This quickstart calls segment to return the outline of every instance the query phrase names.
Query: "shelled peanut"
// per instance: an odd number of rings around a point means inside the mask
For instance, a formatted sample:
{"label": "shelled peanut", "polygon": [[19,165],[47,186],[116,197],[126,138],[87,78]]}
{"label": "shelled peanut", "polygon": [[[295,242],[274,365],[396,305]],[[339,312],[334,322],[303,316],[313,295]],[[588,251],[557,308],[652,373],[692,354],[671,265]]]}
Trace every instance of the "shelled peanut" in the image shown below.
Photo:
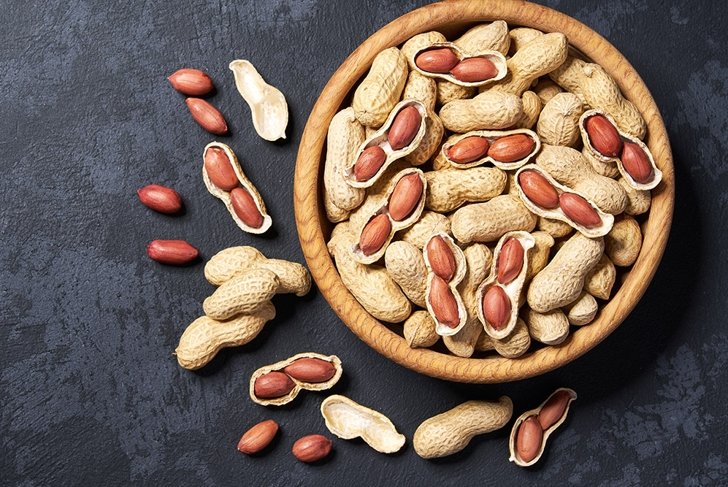
{"label": "shelled peanut", "polygon": [[351,106],[338,113],[330,126],[325,169],[325,209],[334,227],[329,247],[345,285],[373,317],[392,323],[403,323],[402,333],[411,348],[432,347],[442,335],[445,346],[458,357],[493,352],[512,359],[526,353],[533,343],[556,345],[569,340],[572,328],[599,320],[599,310],[615,293],[619,275],[638,260],[642,239],[640,223],[651,206],[651,190],[660,184],[661,173],[644,139],[646,124],[634,106],[624,98],[609,75],[597,65],[572,57],[566,36],[522,27],[510,29],[504,21],[475,26],[454,40],[434,31],[418,34],[398,47],[378,53],[370,70],[355,91]]}

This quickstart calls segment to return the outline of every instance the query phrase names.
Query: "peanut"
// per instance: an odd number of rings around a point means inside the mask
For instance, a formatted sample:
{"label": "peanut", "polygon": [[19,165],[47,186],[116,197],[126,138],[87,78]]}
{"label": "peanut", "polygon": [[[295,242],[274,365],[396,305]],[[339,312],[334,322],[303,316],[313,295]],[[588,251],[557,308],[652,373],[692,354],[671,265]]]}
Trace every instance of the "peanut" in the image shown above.
{"label": "peanut", "polygon": [[182,200],[179,194],[174,189],[159,185],[151,184],[137,190],[139,201],[149,208],[155,211],[166,214],[175,214],[180,212],[182,208]]}
{"label": "peanut", "polygon": [[214,86],[212,80],[208,74],[201,70],[190,68],[183,68],[176,71],[167,78],[173,88],[177,91],[185,95],[198,97],[207,95],[214,90]]}
{"label": "peanut", "polygon": [[611,157],[617,157],[621,154],[623,145],[621,137],[617,130],[605,116],[598,114],[589,117],[585,120],[584,125],[591,144],[598,152],[604,156]]}
{"label": "peanut", "polygon": [[244,274],[234,278],[222,284],[212,295],[205,299],[203,306],[206,315],[216,320],[225,320],[239,314],[252,314],[258,312],[275,294],[279,286],[280,280],[274,272],[266,269],[253,269]]}
{"label": "peanut", "polygon": [[602,255],[598,263],[589,273],[586,277],[584,286],[584,290],[595,297],[605,300],[610,299],[611,291],[616,279],[616,269],[613,263],[607,255]]}
{"label": "peanut", "polygon": [[151,259],[163,264],[180,266],[190,264],[198,258],[199,254],[198,250],[186,241],[182,240],[154,240],[148,244],[146,250],[148,255]]}
{"label": "peanut", "polygon": [[263,216],[258,209],[256,203],[250,193],[244,188],[238,187],[230,191],[230,198],[233,209],[236,215],[249,227],[257,229],[263,225]]}
{"label": "peanut", "polygon": [[503,330],[511,317],[511,300],[500,285],[492,285],[484,295],[482,304],[484,317],[490,326],[496,330]]}
{"label": "peanut", "polygon": [[266,448],[274,439],[279,429],[278,424],[273,420],[266,420],[255,425],[245,432],[237,444],[237,450],[243,453],[250,455],[257,454]]}
{"label": "peanut", "polygon": [[505,129],[513,126],[519,121],[523,114],[523,105],[520,95],[492,91],[488,91],[478,95],[472,99],[451,101],[443,106],[439,113],[440,118],[445,128],[454,132],[463,133],[475,130],[490,129]]}
{"label": "peanut", "polygon": [[567,306],[566,310],[568,311],[567,316],[569,323],[576,326],[583,326],[592,322],[598,311],[598,305],[594,297],[584,291],[577,300]]}
{"label": "peanut", "polygon": [[315,434],[302,437],[293,444],[292,453],[299,461],[306,463],[311,463],[320,461],[327,457],[332,452],[332,441],[321,435]]}
{"label": "peanut", "polygon": [[403,241],[413,244],[418,248],[422,249],[431,236],[436,233],[441,233],[451,234],[451,223],[448,217],[434,211],[423,211],[421,217],[412,227],[402,232],[400,236]]}
{"label": "peanut", "polygon": [[499,254],[497,265],[497,278],[498,282],[505,285],[514,280],[520,273],[523,266],[524,248],[518,240],[513,238],[509,238],[502,247]]}
{"label": "peanut", "polygon": [[518,161],[523,159],[532,152],[536,144],[532,138],[525,134],[515,134],[496,139],[490,146],[488,152],[488,156],[496,161],[505,162],[511,162]]}
{"label": "peanut", "polygon": [[212,284],[218,286],[253,269],[265,269],[275,273],[279,280],[279,286],[275,293],[294,293],[298,296],[305,296],[311,288],[311,278],[307,269],[301,264],[278,259],[268,259],[259,251],[253,247],[247,246],[240,246],[225,249],[217,253],[206,263],[204,271],[206,279]]}
{"label": "peanut", "polygon": [[569,391],[564,389],[560,389],[550,396],[541,408],[537,418],[540,425],[544,432],[553,426],[563,417],[570,402],[574,399]]}
{"label": "peanut", "polygon": [[227,156],[224,150],[219,147],[212,147],[204,153],[204,167],[212,183],[223,191],[231,191],[239,185],[239,181]]}
{"label": "peanut", "polygon": [[363,406],[344,396],[338,395],[333,395],[328,397],[322,402],[320,410],[329,431],[336,436],[343,439],[353,439],[359,437],[376,451],[383,453],[394,453],[400,450],[405,442],[405,437],[397,431],[392,422],[383,414]]}
{"label": "peanut", "polygon": [[538,454],[543,442],[543,430],[536,416],[531,416],[522,422],[519,426],[516,435],[516,449],[518,456],[522,461],[527,463],[533,461]]}
{"label": "peanut", "polygon": [[585,277],[598,262],[604,249],[604,242],[602,238],[594,239],[587,238],[580,233],[575,233],[556,254],[548,265],[534,277],[528,289],[527,300],[530,307],[536,311],[544,313],[569,304],[578,298],[583,288]]}
{"label": "peanut", "polygon": [[362,151],[353,168],[354,174],[356,181],[366,181],[373,177],[382,167],[386,159],[386,154],[380,146],[371,146]]}
{"label": "peanut", "polygon": [[359,241],[359,247],[364,255],[368,256],[373,254],[380,250],[385,243],[391,232],[392,227],[391,222],[388,216],[384,214],[381,214],[376,216],[368,222],[362,231]]}
{"label": "peanut", "polygon": [[423,310],[419,310],[414,312],[404,323],[403,332],[406,341],[410,348],[428,348],[435,344],[440,338],[436,331],[436,326],[435,322],[428,312]]}
{"label": "peanut", "polygon": [[506,396],[502,396],[497,402],[489,401],[467,401],[445,412],[425,420],[416,430],[413,439],[413,445],[416,452],[420,457],[427,459],[443,457],[459,452],[466,447],[474,436],[491,432],[501,428],[507,424],[512,415],[512,401]]}
{"label": "peanut", "polygon": [[560,66],[566,60],[568,52],[568,45],[566,37],[560,33],[551,33],[534,37],[531,41],[519,48],[507,62],[508,72],[505,78],[493,85],[491,89],[520,96],[530,87],[534,80],[549,73]]}
{"label": "peanut", "polygon": [[575,95],[571,93],[558,93],[551,98],[545,105],[539,116],[536,131],[543,144],[574,147],[580,138],[579,124],[579,120],[584,110],[581,100]]}
{"label": "peanut", "polygon": [[550,345],[557,345],[563,342],[569,336],[569,322],[566,316],[561,310],[557,309],[544,313],[540,313],[527,308],[523,315],[523,318],[528,327],[531,337],[538,342]]}
{"label": "peanut", "polygon": [[634,218],[625,215],[615,223],[612,229],[604,238],[605,248],[605,253],[612,261],[617,266],[623,267],[630,266],[635,262],[640,253],[642,242],[642,233],[639,225]]}
{"label": "peanut", "polygon": [[417,108],[413,106],[408,106],[398,112],[394,118],[389,128],[387,135],[387,140],[394,151],[399,150],[409,145],[416,135],[419,130],[422,118]]}
{"label": "peanut", "polygon": [[613,214],[620,214],[627,205],[627,199],[624,189],[614,180],[597,174],[579,152],[572,148],[543,144],[541,151],[536,157],[536,164],[545,169],[556,181],[571,188],[576,192],[595,203],[603,212]]}
{"label": "peanut", "polygon": [[354,158],[365,139],[365,129],[357,120],[353,108],[349,107],[339,112],[333,117],[328,130],[326,156],[323,179],[324,185],[324,205],[328,219],[335,223],[346,219],[350,211],[358,207],[364,201],[365,193],[364,188],[355,188],[346,183],[343,173],[344,169],[348,162]]}
{"label": "peanut", "polygon": [[519,200],[508,195],[500,195],[485,203],[471,204],[457,210],[451,217],[452,231],[455,238],[462,243],[477,242],[491,242],[498,239],[508,232],[518,230],[531,231],[535,227],[536,217]]}
{"label": "peanut", "polygon": [[470,136],[460,140],[449,148],[447,151],[447,157],[454,162],[459,163],[469,163],[480,159],[486,156],[490,145],[487,138],[479,136]]}
{"label": "peanut", "polygon": [[575,193],[570,193],[564,192],[559,197],[559,206],[567,217],[579,225],[590,229],[599,226],[603,223],[601,217],[586,199]]}
{"label": "peanut", "polygon": [[653,169],[646,153],[640,146],[635,143],[625,140],[620,160],[626,172],[631,176],[634,181],[641,184],[645,184],[649,183],[653,175]]}
{"label": "peanut", "polygon": [[426,306],[425,302],[426,282],[427,270],[425,266],[422,254],[415,245],[404,241],[395,241],[388,246],[385,255],[385,265],[387,270],[391,276],[410,300],[418,306],[423,308]]}
{"label": "peanut", "polygon": [[203,99],[190,97],[185,100],[187,106],[193,119],[205,130],[215,135],[228,135],[228,129],[226,121],[220,111],[211,104]]}
{"label": "peanut", "polygon": [[447,169],[425,173],[428,189],[425,202],[426,208],[443,213],[450,212],[468,202],[477,202],[489,200],[502,193],[506,183],[506,174],[498,168],[484,167],[475,167],[463,170],[453,169]]}
{"label": "peanut", "polygon": [[556,190],[546,178],[537,171],[528,170],[520,173],[518,179],[522,190],[527,197],[534,203],[540,207],[547,209],[554,209],[559,207],[559,196]]}
{"label": "peanut", "polygon": [[303,357],[294,361],[283,369],[283,372],[292,378],[302,382],[311,383],[319,383],[328,381],[335,375],[337,370],[331,362],[315,357]]}
{"label": "peanut", "polygon": [[399,179],[395,186],[389,199],[388,205],[389,213],[392,219],[397,222],[402,221],[409,217],[412,213],[421,199],[422,194],[424,190],[424,185],[419,173],[412,173]]}
{"label": "peanut", "polygon": [[458,303],[452,291],[446,282],[438,276],[434,276],[431,281],[428,302],[432,308],[433,314],[437,321],[450,328],[457,328],[461,322]]}
{"label": "peanut", "polygon": [[416,66],[422,70],[433,73],[449,73],[460,61],[456,54],[450,48],[444,47],[440,47],[419,52],[415,57],[414,61]]}
{"label": "peanut", "polygon": [[387,322],[396,323],[404,321],[411,314],[411,304],[388,273],[385,268],[374,265],[365,265],[356,261],[351,251],[352,244],[356,239],[347,221],[335,227],[328,245],[329,250],[334,257],[336,266],[344,284],[359,302],[374,318]]}
{"label": "peanut", "polygon": [[209,363],[219,350],[226,347],[241,346],[253,340],[262,330],[266,322],[272,320],[276,315],[275,309],[270,302],[265,302],[256,313],[247,315],[240,315],[225,321],[217,321],[207,316],[202,316],[191,323],[184,332],[175,351],[179,365],[185,369],[194,370],[198,369]]}
{"label": "peanut", "polygon": [[473,57],[463,59],[455,66],[450,70],[453,77],[460,81],[470,83],[476,83],[492,79],[498,75],[499,71],[497,67],[491,60],[486,57]]}
{"label": "peanut", "polygon": [[290,393],[295,386],[295,384],[288,375],[282,372],[273,371],[259,377],[254,381],[254,390],[256,397],[263,399],[272,399],[281,397]]}
{"label": "peanut", "polygon": [[368,74],[355,90],[352,101],[352,106],[359,121],[362,125],[369,127],[380,127],[385,121],[399,99],[406,82],[408,71],[405,56],[396,48],[392,47],[381,51],[374,59]]}
{"label": "peanut", "polygon": [[454,277],[457,268],[457,264],[453,253],[448,245],[441,236],[434,236],[428,243],[426,247],[429,263],[433,272],[447,283]]}

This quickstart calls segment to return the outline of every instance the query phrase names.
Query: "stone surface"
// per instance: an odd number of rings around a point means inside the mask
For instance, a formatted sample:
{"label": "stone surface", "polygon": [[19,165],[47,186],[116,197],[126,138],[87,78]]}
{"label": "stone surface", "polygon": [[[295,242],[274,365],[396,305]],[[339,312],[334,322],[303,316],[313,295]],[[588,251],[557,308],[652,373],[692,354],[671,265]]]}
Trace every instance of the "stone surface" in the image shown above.
{"label": "stone surface", "polygon": [[[569,13],[609,38],[638,69],[660,106],[674,147],[677,181],[677,206],[668,249],[651,286],[628,320],[600,346],[572,364],[544,376],[514,384],[486,386],[452,384],[417,375],[382,358],[351,334],[316,291],[304,299],[277,296],[278,317],[248,346],[224,352],[199,373],[181,370],[172,354],[182,330],[201,313],[201,301],[214,290],[202,277],[202,263],[186,268],[165,267],[147,259],[143,248],[154,238],[186,238],[207,257],[230,245],[253,244],[271,256],[302,261],[292,213],[292,176],[297,145],[309,111],[329,76],[357,45],[386,22],[425,2],[290,0],[219,2],[198,1],[117,3],[94,0],[31,2],[12,0],[3,4],[0,56],[0,89],[4,110],[0,122],[0,386],[0,483],[11,485],[403,485],[521,485],[530,481],[560,485],[724,485],[728,476],[725,406],[728,395],[728,333],[725,329],[728,216],[728,74],[726,8],[714,2],[548,0],[544,3]],[[326,432],[318,407],[325,394],[302,394],[292,406],[273,410],[254,405],[247,397],[247,379],[257,367],[309,350],[340,355],[346,374],[334,390],[385,413],[410,440],[401,454],[385,457],[357,441],[336,440],[331,460],[314,468],[294,460],[289,448],[300,435]],[[411,435],[422,420],[467,399],[512,396],[516,415],[537,404],[559,385],[573,387],[579,395],[565,428],[553,437],[540,465],[528,471],[507,463],[507,430],[476,438],[465,451],[432,463],[418,458],[411,447]],[[201,149],[212,139],[192,121],[181,97],[164,78],[182,66],[203,68],[211,74],[219,91],[209,100],[223,111],[232,130],[229,142],[263,195],[275,222],[273,231],[262,238],[243,234],[219,202],[207,193],[201,179]],[[272,144],[255,136],[247,107],[235,90],[228,62],[237,57],[251,59],[264,77],[286,94],[292,112],[287,142]],[[150,183],[168,184],[182,193],[187,211],[178,218],[153,213],[137,201],[135,189]],[[250,459],[234,449],[239,437],[250,426],[268,417],[280,422],[282,433],[266,456]]]}

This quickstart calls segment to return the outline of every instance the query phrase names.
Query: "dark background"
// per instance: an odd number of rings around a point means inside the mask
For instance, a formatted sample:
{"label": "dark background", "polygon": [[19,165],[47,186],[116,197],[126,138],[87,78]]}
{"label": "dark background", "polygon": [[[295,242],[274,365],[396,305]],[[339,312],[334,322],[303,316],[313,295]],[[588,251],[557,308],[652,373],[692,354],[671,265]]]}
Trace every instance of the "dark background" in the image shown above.
{"label": "dark background", "polygon": [[[172,354],[182,330],[201,313],[201,301],[214,290],[203,278],[201,263],[185,269],[162,266],[145,257],[145,244],[155,238],[187,238],[206,258],[227,246],[253,244],[270,256],[302,261],[292,210],[292,180],[297,144],[315,98],[336,68],[357,45],[390,20],[426,2],[293,0],[137,2],[12,0],[0,10],[0,161],[0,398],[2,402],[0,482],[10,485],[360,485],[521,485],[527,482],[561,485],[728,485],[728,442],[726,422],[728,339],[726,328],[728,181],[728,72],[726,10],[722,2],[612,1],[552,0],[543,2],[579,19],[610,39],[641,73],[663,113],[674,150],[677,188],[675,217],[666,254],[649,289],[633,313],[613,335],[586,356],[555,372],[515,384],[470,387],[424,377],[391,363],[363,344],[343,325],[316,290],[304,299],[276,297],[278,316],[251,345],[224,352],[200,373],[180,369]],[[306,466],[290,455],[291,442],[306,433],[327,433],[318,409],[324,394],[305,393],[289,406],[272,410],[253,404],[247,396],[248,378],[257,367],[309,350],[340,355],[346,371],[335,390],[385,413],[409,439],[402,453],[385,457],[359,441],[335,440],[335,454],[324,465]],[[507,429],[478,438],[460,454],[438,461],[420,460],[410,445],[418,423],[467,399],[512,396],[516,415],[534,406],[558,386],[570,386],[580,394],[569,420],[553,438],[540,465],[527,471],[507,462]],[[263,195],[274,220],[274,230],[262,238],[240,232],[219,201],[207,193],[200,177],[201,150],[212,139],[189,118],[182,96],[173,91],[164,78],[183,65],[203,68],[213,76],[219,92],[210,100],[226,114],[233,133],[227,138]],[[234,58],[251,59],[265,78],[285,92],[291,112],[288,141],[272,145],[253,133],[248,108],[235,90],[227,64]],[[234,448],[246,427],[268,417],[280,422],[283,432],[268,455],[249,459]],[[186,213],[178,218],[156,214],[138,203],[135,190],[151,182],[174,186],[185,199]]]}

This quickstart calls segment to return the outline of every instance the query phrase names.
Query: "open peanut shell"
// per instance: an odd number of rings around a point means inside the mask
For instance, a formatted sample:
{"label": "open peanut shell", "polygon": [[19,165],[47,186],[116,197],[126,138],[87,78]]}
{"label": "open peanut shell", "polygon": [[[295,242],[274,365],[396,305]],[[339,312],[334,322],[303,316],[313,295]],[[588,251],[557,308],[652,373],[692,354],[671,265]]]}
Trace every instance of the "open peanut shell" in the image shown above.
{"label": "open peanut shell", "polygon": [[254,66],[248,60],[234,60],[229,64],[229,68],[233,73],[237,90],[250,107],[254,127],[257,133],[265,140],[274,141],[285,137],[285,132],[288,122],[288,107],[284,96],[281,91],[265,82]]}
{"label": "open peanut shell", "polygon": [[[467,310],[457,288],[467,272],[467,263],[463,251],[457,246],[452,238],[447,233],[441,232],[433,235],[428,239],[423,248],[423,257],[428,271],[425,298],[427,309],[435,322],[436,326],[435,330],[438,335],[443,336],[451,336],[456,334],[465,326],[467,319]],[[428,250],[428,243],[433,239],[438,237],[442,238],[452,253],[455,261],[455,271],[452,278],[446,282],[456,302],[458,313],[458,322],[456,327],[451,327],[440,321],[436,315],[431,298],[431,293],[433,280],[436,276],[432,266],[431,259]]]}
{"label": "open peanut shell", "polygon": [[[541,148],[541,141],[537,134],[531,130],[527,129],[515,129],[513,130],[478,130],[469,132],[449,138],[443,145],[441,150],[442,156],[453,167],[459,169],[466,169],[482,165],[489,162],[500,169],[507,170],[515,170],[528,163],[531,158],[538,153]],[[449,152],[452,147],[462,140],[469,137],[481,137],[487,139],[490,145],[497,139],[516,134],[524,134],[531,138],[534,142],[534,147],[526,156],[516,161],[506,162],[496,160],[486,154],[482,157],[476,160],[465,163],[454,162],[449,156]]]}
{"label": "open peanut shell", "polygon": [[[540,166],[533,164],[529,164],[519,169],[515,176],[514,180],[517,190],[520,199],[530,211],[541,217],[564,222],[568,224],[585,236],[591,238],[595,238],[604,236],[611,230],[614,223],[614,216],[601,210],[595,203],[587,198],[582,194],[557,182],[549,173]],[[560,207],[549,209],[539,206],[528,197],[523,190],[519,180],[520,174],[526,171],[532,171],[537,172],[545,178],[553,187],[559,195],[562,193],[572,193],[584,198],[600,217],[602,223],[596,227],[588,228],[576,222],[567,216]]]}
{"label": "open peanut shell", "polygon": [[[410,154],[418,147],[425,135],[428,115],[426,107],[420,101],[409,99],[400,102],[393,108],[383,125],[373,134],[362,143],[352,160],[346,162],[342,169],[345,182],[355,188],[367,188],[373,185],[393,162]],[[419,130],[409,144],[401,149],[395,151],[388,141],[388,132],[395,118],[400,111],[410,106],[415,106],[421,117]],[[353,169],[364,150],[375,146],[381,147],[386,156],[384,162],[375,174],[368,179],[358,182]]]}
{"label": "open peanut shell", "polygon": [[380,453],[393,453],[399,451],[405,443],[406,437],[399,433],[393,423],[383,414],[363,406],[342,395],[332,395],[323,400],[320,410],[326,425],[330,432],[341,439],[352,439],[360,437],[371,447]]}
{"label": "open peanut shell", "polygon": [[[536,463],[541,457],[543,453],[549,437],[566,419],[572,402],[578,397],[574,390],[567,388],[559,388],[537,407],[525,412],[517,418],[512,428],[509,440],[510,461],[521,467],[527,467]],[[516,435],[521,424],[527,419],[533,416],[537,417],[547,403],[557,394],[567,394],[569,399],[563,412],[556,422],[543,431],[543,435],[538,453],[532,460],[527,462],[520,458],[517,451],[516,444]]]}
{"label": "open peanut shell", "polygon": [[233,207],[230,193],[216,186],[211,180],[203,162],[202,172],[204,182],[209,192],[224,203],[234,221],[243,231],[254,234],[263,234],[272,226],[272,219],[267,212],[263,199],[257,189],[247,177],[243,171],[241,166],[235,154],[230,147],[223,143],[217,142],[211,142],[203,149],[203,161],[208,150],[215,147],[223,150],[237,177],[240,184],[250,195],[263,218],[261,226],[257,228],[249,226],[238,217]]}
{"label": "open peanut shell", "polygon": [[[481,283],[476,293],[477,311],[478,318],[483,325],[485,332],[491,337],[497,340],[502,340],[509,336],[516,326],[520,306],[522,302],[522,293],[528,271],[528,253],[535,245],[535,239],[530,233],[523,231],[511,231],[502,236],[494,250],[489,277]],[[494,327],[485,316],[483,308],[483,297],[492,286],[500,286],[505,292],[510,301],[510,312],[509,319],[503,327],[499,328]],[[503,246],[511,237],[519,242],[523,250],[521,267],[517,276],[509,282],[501,284],[498,280],[498,266]]]}
{"label": "open peanut shell", "polygon": [[[414,51],[408,61],[410,65],[417,71],[425,76],[442,79],[446,80],[460,86],[467,87],[481,87],[498,81],[504,78],[507,73],[507,66],[505,57],[500,52],[492,50],[484,50],[472,53],[466,52],[456,44],[451,42],[438,42],[420,48]],[[460,61],[473,58],[485,58],[492,62],[497,71],[495,76],[484,80],[469,82],[459,80],[449,72],[447,73],[440,73],[425,71],[418,66],[415,61],[418,55],[426,51],[439,48],[445,48],[450,49]]]}
{"label": "open peanut shell", "polygon": [[[295,355],[289,358],[270,365],[264,366],[256,370],[251,376],[249,384],[249,394],[253,402],[266,406],[280,406],[289,403],[295,399],[301,390],[316,391],[326,390],[332,388],[339,380],[343,372],[341,360],[335,355],[329,356],[313,352],[303,352]],[[295,386],[286,394],[280,397],[272,398],[261,398],[256,396],[255,391],[255,384],[257,379],[262,376],[271,372],[282,372],[284,369],[298,360],[306,358],[312,358],[321,360],[330,363],[335,369],[333,376],[327,380],[322,382],[304,382],[289,375]]]}
{"label": "open peanut shell", "polygon": [[[383,199],[383,204],[379,208],[372,212],[357,231],[357,235],[360,236],[366,226],[374,217],[383,214],[387,215],[391,224],[391,229],[387,238],[379,249],[375,252],[369,255],[365,255],[359,245],[359,239],[355,244],[352,251],[356,260],[363,264],[371,264],[381,259],[385,253],[396,232],[407,228],[414,224],[419,218],[423,210],[425,205],[427,186],[427,181],[422,171],[416,168],[408,168],[401,171],[394,176],[391,181]],[[391,217],[389,210],[390,199],[398,182],[404,177],[412,174],[417,174],[422,182],[422,190],[418,201],[415,207],[407,217],[398,221]]]}
{"label": "open peanut shell", "polygon": [[[596,109],[585,111],[579,119],[579,126],[585,150],[589,152],[595,159],[605,163],[614,163],[625,180],[631,187],[641,190],[649,190],[654,188],[658,185],[662,178],[662,173],[657,166],[651,152],[644,142],[640,139],[620,131],[616,122],[610,114],[602,110]],[[607,156],[601,153],[593,146],[588,133],[585,127],[586,122],[591,116],[600,115],[605,117],[612,125],[616,129],[623,141],[631,142],[639,146],[646,156],[652,168],[652,172],[649,180],[641,183],[635,180],[631,174],[626,170],[622,162],[621,157],[615,157]]]}

